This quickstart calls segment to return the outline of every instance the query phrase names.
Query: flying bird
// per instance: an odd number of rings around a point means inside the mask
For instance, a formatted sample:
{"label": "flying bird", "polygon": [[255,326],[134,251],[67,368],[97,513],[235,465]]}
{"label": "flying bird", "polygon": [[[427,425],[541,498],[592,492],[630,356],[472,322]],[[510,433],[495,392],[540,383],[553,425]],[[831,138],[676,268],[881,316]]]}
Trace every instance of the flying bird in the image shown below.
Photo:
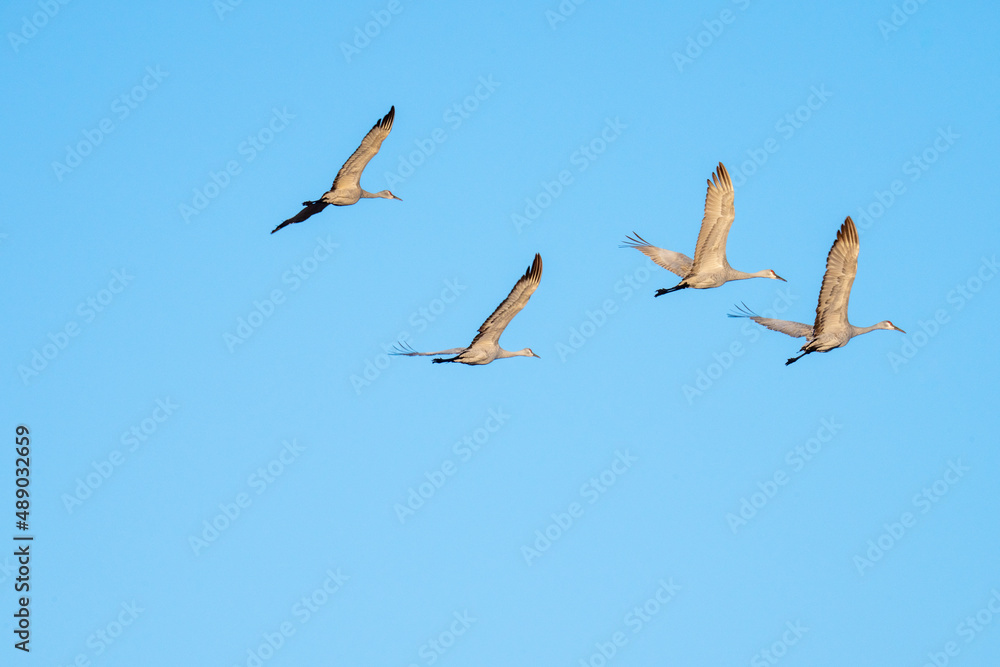
{"label": "flying bird", "polygon": [[521,311],[538,286],[542,272],[542,258],[536,253],[532,264],[518,281],[506,298],[480,327],[478,333],[469,346],[464,348],[455,348],[434,352],[415,352],[408,346],[400,343],[392,354],[404,356],[423,356],[456,355],[450,358],[434,358],[433,363],[455,362],[473,365],[484,365],[498,359],[520,356],[531,357],[539,357],[529,347],[518,351],[506,351],[499,346],[499,338],[512,319]]}
{"label": "flying bird", "polygon": [[728,315],[732,317],[746,317],[767,328],[795,337],[804,337],[808,340],[801,348],[801,354],[787,360],[785,365],[791,364],[807,354],[814,352],[826,352],[845,345],[854,337],[878,329],[905,332],[887,319],[869,327],[857,327],[849,323],[847,313],[850,293],[857,271],[857,260],[859,253],[859,237],[853,220],[848,216],[839,230],[827,258],[826,271],[823,279],[816,310],[816,318],[813,326],[801,323],[757,316],[743,305],[739,313]]}
{"label": "flying bird", "polygon": [[368,162],[377,154],[384,140],[392,129],[394,117],[394,105],[387,114],[371,128],[357,149],[343,165],[334,180],[330,190],[322,195],[318,200],[303,202],[304,208],[295,216],[284,221],[271,232],[271,234],[290,224],[302,222],[330,205],[343,206],[354,204],[361,198],[381,198],[402,200],[386,189],[376,193],[369,193],[360,187],[359,179]]}
{"label": "flying bird", "polygon": [[704,289],[718,287],[730,281],[759,277],[785,281],[772,270],[762,270],[755,273],[747,273],[733,269],[728,262],[726,256],[727,237],[735,216],[733,203],[734,192],[730,176],[721,161],[708,183],[704,216],[697,241],[694,260],[681,253],[652,246],[641,237],[633,232],[634,238],[629,236],[621,247],[630,247],[639,250],[660,266],[680,276],[682,280],[672,288],[659,289],[654,295],[658,296],[686,288]]}

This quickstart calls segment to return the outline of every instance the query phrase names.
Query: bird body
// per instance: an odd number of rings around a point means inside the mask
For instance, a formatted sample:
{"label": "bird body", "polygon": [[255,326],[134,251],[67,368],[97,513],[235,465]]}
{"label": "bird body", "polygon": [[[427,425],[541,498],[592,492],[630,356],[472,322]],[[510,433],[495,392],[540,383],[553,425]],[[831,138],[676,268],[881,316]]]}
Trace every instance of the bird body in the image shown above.
{"label": "bird body", "polygon": [[811,326],[802,323],[757,316],[744,307],[736,314],[730,314],[731,317],[746,317],[767,328],[794,337],[806,337],[806,342],[800,349],[801,355],[786,360],[786,366],[813,352],[827,352],[847,344],[852,338],[878,329],[904,331],[886,320],[867,327],[858,327],[849,323],[847,315],[849,298],[857,270],[857,261],[860,247],[858,233],[852,219],[848,216],[840,229],[828,255],[826,268],[817,305],[815,323]]}
{"label": "bird body", "polygon": [[682,280],[676,286],[658,290],[656,296],[687,288],[704,289],[718,287],[730,281],[759,277],[784,280],[771,270],[763,270],[753,273],[748,273],[734,269],[729,264],[726,255],[728,234],[735,217],[734,206],[734,192],[731,180],[724,165],[720,162],[716,171],[708,183],[704,215],[697,242],[694,260],[681,253],[653,246],[637,234],[628,238],[622,247],[631,247],[643,252],[658,265],[680,276]]}
{"label": "bird body", "polygon": [[351,205],[363,198],[381,198],[401,200],[388,190],[372,193],[365,191],[360,185],[360,176],[367,164],[378,152],[382,143],[392,129],[394,118],[394,105],[389,112],[371,128],[356,150],[340,169],[330,189],[317,200],[303,202],[304,207],[298,214],[284,221],[270,233],[273,233],[290,224],[301,222],[318,213],[330,205],[339,206]]}
{"label": "bird body", "polygon": [[[497,359],[521,356],[528,357],[539,357],[530,348],[514,351],[503,350],[499,345],[499,339],[508,324],[523,308],[538,286],[542,272],[542,258],[536,253],[532,264],[518,281],[507,297],[486,320],[479,328],[478,333],[468,347],[451,349],[434,352],[417,352],[403,344],[398,344],[396,351],[391,354],[406,356],[435,356],[434,363],[456,362],[471,365],[486,365]],[[445,358],[441,355],[455,355],[450,358]]]}

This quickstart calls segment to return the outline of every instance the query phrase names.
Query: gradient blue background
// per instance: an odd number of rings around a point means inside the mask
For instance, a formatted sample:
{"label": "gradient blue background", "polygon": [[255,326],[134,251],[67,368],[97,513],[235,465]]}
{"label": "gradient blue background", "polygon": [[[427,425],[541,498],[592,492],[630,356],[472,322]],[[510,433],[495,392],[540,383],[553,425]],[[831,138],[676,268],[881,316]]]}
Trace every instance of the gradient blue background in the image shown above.
{"label": "gradient blue background", "polygon": [[[953,642],[949,665],[988,665],[1000,658],[1000,619],[986,606],[999,589],[996,310],[998,94],[998,10],[992,2],[910,3],[906,23],[887,33],[894,3],[584,3],[559,23],[557,1],[497,7],[454,2],[242,3],[223,13],[209,1],[172,7],[70,2],[27,38],[11,39],[44,10],[20,0],[0,9],[5,99],[2,239],[5,429],[24,423],[32,429],[32,652],[12,649],[13,558],[0,557],[3,664],[253,665],[262,645],[265,665],[600,665],[620,632],[610,665],[762,665],[779,654],[781,665],[923,665]],[[850,316],[860,326],[888,318],[909,333],[878,332],[784,368],[802,342],[725,317],[739,301],[759,311],[789,302],[782,317],[811,323],[827,251],[844,216],[868,210]],[[633,230],[660,247],[693,253],[709,175],[722,160],[738,185],[729,261],[748,272],[771,267],[789,283],[755,280],[652,298],[678,279],[619,243]],[[537,253],[545,260],[541,286],[501,341],[509,350],[530,346],[541,356],[477,368],[383,355],[401,335],[423,351],[465,345]],[[328,188],[335,172],[392,104],[396,125],[361,180],[368,190],[390,189],[402,199],[335,208],[271,236],[270,229]],[[404,522],[395,510],[447,461],[454,473]],[[114,129],[69,173],[54,168],[106,118]],[[277,289],[281,302],[242,345],[225,341]],[[239,168],[194,217],[181,213],[232,162]],[[0,507],[13,536],[13,452],[7,450]],[[616,460],[617,451],[635,459],[603,494],[588,485]],[[142,84],[148,68],[161,75],[127,114],[117,100]],[[68,499],[113,458],[120,463],[77,505]],[[609,121],[622,129],[591,161],[577,151],[597,142]],[[557,538],[528,565],[523,551],[546,529]],[[343,49],[380,16],[387,24],[354,53]],[[554,199],[538,196],[565,170],[572,180]],[[528,199],[547,205],[530,224],[517,228]],[[581,511],[567,530],[549,526],[575,502]],[[744,500],[761,505],[745,525],[731,525]],[[191,546],[213,520],[226,527],[200,549]],[[870,568],[858,563],[879,540],[890,547]],[[468,437],[485,442],[467,461],[454,446]],[[232,521],[219,517],[242,493],[249,502]],[[654,602],[661,580],[679,587],[668,603]],[[270,652],[265,640],[283,626],[295,631]],[[105,293],[116,271],[133,276],[122,291]],[[22,373],[47,348],[51,357],[36,376]],[[503,426],[486,435],[490,409],[505,414]],[[635,632],[634,606],[657,609]],[[439,302],[448,280],[462,287],[452,303]],[[277,133],[265,132],[276,110],[289,118]],[[789,451],[822,445],[804,465]],[[271,141],[250,160],[249,136]],[[149,432],[139,447],[123,436],[135,428]],[[111,301],[91,317],[87,299]],[[950,463],[968,470],[941,483]],[[345,580],[327,594],[328,570]],[[476,107],[457,123],[454,104]],[[300,449],[275,465],[287,441]],[[886,533],[908,511],[911,525]],[[324,601],[303,614],[302,597]],[[966,617],[990,620],[971,633]]]}

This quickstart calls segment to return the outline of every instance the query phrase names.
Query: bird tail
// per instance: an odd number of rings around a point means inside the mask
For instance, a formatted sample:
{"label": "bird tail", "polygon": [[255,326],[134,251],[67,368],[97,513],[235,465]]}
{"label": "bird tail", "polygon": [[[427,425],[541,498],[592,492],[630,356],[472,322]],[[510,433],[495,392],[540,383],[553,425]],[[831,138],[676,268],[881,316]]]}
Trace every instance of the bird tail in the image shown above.
{"label": "bird tail", "polygon": [[275,228],[271,233],[273,234],[287,225],[304,221],[313,215],[321,211],[329,205],[321,200],[311,201],[303,202],[304,208],[296,215],[284,221]]}

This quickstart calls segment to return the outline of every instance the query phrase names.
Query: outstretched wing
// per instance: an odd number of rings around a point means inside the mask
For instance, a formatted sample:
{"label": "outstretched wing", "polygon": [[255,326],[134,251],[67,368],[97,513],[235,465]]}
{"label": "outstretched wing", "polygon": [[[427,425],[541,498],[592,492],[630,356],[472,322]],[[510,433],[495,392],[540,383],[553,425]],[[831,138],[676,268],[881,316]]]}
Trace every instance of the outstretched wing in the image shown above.
{"label": "outstretched wing", "polygon": [[467,348],[455,348],[434,352],[418,352],[414,350],[407,343],[399,342],[394,347],[393,351],[388,353],[391,355],[400,356],[427,356],[442,355],[459,354]]}
{"label": "outstretched wing", "polygon": [[847,314],[850,294],[857,270],[857,261],[860,247],[858,233],[852,219],[848,216],[840,229],[828,255],[826,268],[817,305],[814,329],[817,335],[826,331],[846,330],[849,325]]}
{"label": "outstretched wing", "polygon": [[389,112],[371,128],[356,151],[348,159],[340,169],[330,189],[335,191],[339,186],[348,190],[359,187],[359,182],[361,174],[373,156],[377,154],[384,140],[391,130],[394,119],[394,105]]}
{"label": "outstretched wing", "polygon": [[743,304],[740,306],[736,306],[737,312],[728,314],[728,317],[747,318],[771,330],[780,332],[793,337],[810,337],[813,330],[809,325],[797,322],[762,317],[757,315]]}
{"label": "outstretched wing", "polygon": [[280,224],[271,232],[272,234],[284,227],[290,224],[302,222],[325,208],[329,205],[323,201],[319,201],[305,202],[305,207],[295,216],[284,221]]}
{"label": "outstretched wing", "polygon": [[479,328],[479,332],[470,345],[470,349],[480,343],[498,345],[499,338],[512,319],[521,311],[538,286],[542,273],[542,258],[536,253],[532,264],[518,281],[507,297],[486,320]]}
{"label": "outstretched wing", "polygon": [[653,246],[633,231],[633,236],[628,236],[620,247],[635,248],[651,259],[654,263],[683,278],[688,275],[693,264],[692,259],[681,253]]}
{"label": "outstretched wing", "polygon": [[724,165],[720,162],[716,171],[708,183],[704,215],[697,242],[694,257],[694,266],[697,273],[718,271],[727,266],[726,249],[728,234],[735,217],[734,204],[734,189],[729,175]]}

